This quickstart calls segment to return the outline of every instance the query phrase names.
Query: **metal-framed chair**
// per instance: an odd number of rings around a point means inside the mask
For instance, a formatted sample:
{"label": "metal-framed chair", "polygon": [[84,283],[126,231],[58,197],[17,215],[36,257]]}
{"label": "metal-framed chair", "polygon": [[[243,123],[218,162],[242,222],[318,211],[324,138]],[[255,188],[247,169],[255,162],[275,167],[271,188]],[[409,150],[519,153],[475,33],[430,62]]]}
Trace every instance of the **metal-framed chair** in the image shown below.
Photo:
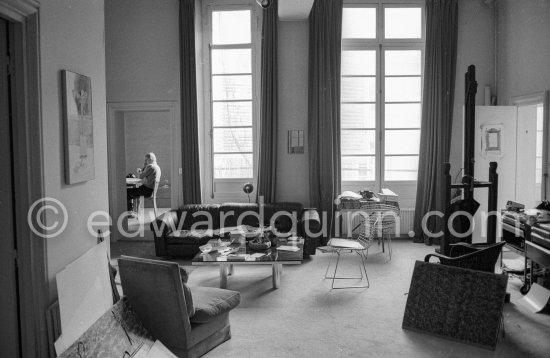
{"label": "metal-framed chair", "polygon": [[[325,274],[325,279],[332,279],[331,289],[362,288],[368,288],[370,284],[366,268],[366,264],[368,253],[368,248],[372,245],[374,232],[376,227],[377,217],[366,213],[362,213],[361,218],[361,223],[357,227],[352,238],[347,239],[339,238],[333,238],[328,241],[327,246],[331,248],[331,254]],[[338,277],[337,273],[341,255],[343,253],[356,253],[360,258],[359,270],[360,272],[360,277]],[[336,280],[361,280],[362,283],[366,279],[366,284],[338,287],[334,285]],[[336,254],[336,262],[332,276],[327,275],[333,259],[334,254]]]}
{"label": "metal-framed chair", "polygon": [[399,218],[400,211],[399,207],[393,205],[382,203],[372,203],[367,205],[363,205],[360,210],[372,216],[377,216],[377,226],[373,236],[378,237],[378,244],[382,243],[382,251],[385,252],[385,241],[387,241],[388,251],[390,260],[391,260],[392,254],[391,235],[395,232]]}

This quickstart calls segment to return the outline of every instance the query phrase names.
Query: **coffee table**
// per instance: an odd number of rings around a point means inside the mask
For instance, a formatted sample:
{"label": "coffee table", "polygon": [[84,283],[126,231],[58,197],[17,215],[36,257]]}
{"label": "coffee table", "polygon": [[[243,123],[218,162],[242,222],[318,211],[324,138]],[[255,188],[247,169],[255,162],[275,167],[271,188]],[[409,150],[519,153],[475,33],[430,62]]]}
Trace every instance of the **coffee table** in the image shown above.
{"label": "coffee table", "polygon": [[[219,240],[210,240],[209,243],[214,249],[208,253],[199,253],[192,259],[192,265],[197,266],[219,266],[220,278],[220,288],[227,288],[228,276],[233,274],[233,265],[272,265],[272,274],[273,288],[279,288],[281,279],[283,264],[301,264],[303,257],[303,238],[298,238],[298,240],[291,240],[284,238],[277,238],[278,242],[276,246],[262,251],[250,250],[244,237],[241,237],[230,242],[229,240],[222,241],[222,247]],[[296,247],[298,251],[290,251],[282,250],[285,246]],[[221,254],[220,251],[228,247],[232,252],[229,254]]]}

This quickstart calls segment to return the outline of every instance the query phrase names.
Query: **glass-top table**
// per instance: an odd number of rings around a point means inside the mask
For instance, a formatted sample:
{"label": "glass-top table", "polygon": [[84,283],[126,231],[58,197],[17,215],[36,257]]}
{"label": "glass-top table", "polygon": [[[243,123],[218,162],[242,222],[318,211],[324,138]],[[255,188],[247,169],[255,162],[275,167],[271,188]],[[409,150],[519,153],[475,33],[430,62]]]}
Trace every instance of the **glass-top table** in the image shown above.
{"label": "glass-top table", "polygon": [[236,237],[232,236],[232,240],[210,240],[207,244],[212,246],[212,251],[205,253],[199,253],[192,259],[192,265],[218,265],[220,268],[220,288],[227,288],[228,276],[233,274],[233,265],[272,265],[272,270],[273,288],[279,288],[282,272],[282,264],[300,264],[303,259],[303,249],[304,239],[299,237],[279,238],[275,239],[276,244],[268,249],[264,250],[254,250],[249,247],[248,243],[244,237]]}

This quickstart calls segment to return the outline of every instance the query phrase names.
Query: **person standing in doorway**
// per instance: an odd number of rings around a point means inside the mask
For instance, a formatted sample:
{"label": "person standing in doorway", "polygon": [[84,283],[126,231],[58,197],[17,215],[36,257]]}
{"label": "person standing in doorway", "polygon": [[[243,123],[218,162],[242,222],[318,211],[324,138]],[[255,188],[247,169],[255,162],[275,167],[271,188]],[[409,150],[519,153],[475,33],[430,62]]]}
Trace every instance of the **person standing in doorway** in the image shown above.
{"label": "person standing in doorway", "polygon": [[157,163],[155,154],[153,152],[145,154],[144,167],[137,170],[139,179],[141,179],[140,185],[135,188],[127,188],[127,210],[133,213],[136,208],[134,208],[134,200],[142,196],[147,197],[151,197],[153,193],[156,183],[160,182],[161,174],[161,170]]}

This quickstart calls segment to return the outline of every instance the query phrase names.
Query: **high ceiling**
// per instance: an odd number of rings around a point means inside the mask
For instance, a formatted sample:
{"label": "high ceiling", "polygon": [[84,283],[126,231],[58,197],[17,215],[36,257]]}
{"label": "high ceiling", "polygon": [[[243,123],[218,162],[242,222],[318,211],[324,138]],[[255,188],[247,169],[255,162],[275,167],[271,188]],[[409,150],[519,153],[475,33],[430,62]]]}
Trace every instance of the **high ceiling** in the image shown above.
{"label": "high ceiling", "polygon": [[278,8],[278,12],[279,20],[288,21],[304,20],[308,18],[314,0],[279,0]]}

